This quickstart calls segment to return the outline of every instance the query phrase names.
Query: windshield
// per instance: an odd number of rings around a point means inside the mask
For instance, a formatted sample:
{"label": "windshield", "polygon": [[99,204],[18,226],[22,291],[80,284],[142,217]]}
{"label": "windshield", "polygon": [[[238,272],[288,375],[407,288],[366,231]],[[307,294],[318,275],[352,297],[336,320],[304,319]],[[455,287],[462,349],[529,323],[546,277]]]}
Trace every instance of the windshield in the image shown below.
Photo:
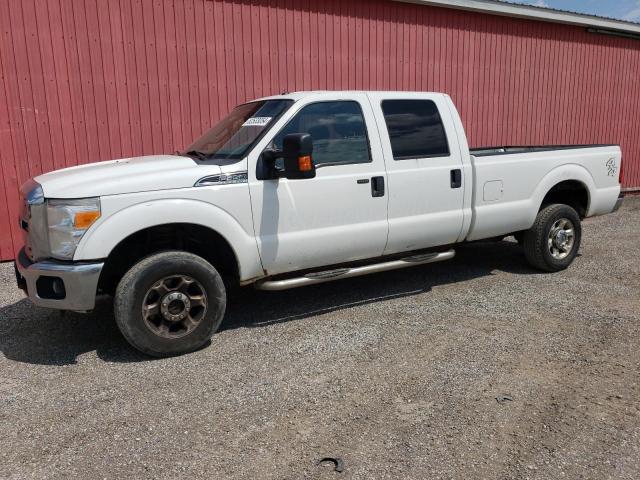
{"label": "windshield", "polygon": [[204,134],[181,154],[193,156],[201,160],[216,159],[241,159],[251,147],[261,136],[266,130],[293,102],[292,100],[268,100],[248,103],[238,106],[225,118]]}

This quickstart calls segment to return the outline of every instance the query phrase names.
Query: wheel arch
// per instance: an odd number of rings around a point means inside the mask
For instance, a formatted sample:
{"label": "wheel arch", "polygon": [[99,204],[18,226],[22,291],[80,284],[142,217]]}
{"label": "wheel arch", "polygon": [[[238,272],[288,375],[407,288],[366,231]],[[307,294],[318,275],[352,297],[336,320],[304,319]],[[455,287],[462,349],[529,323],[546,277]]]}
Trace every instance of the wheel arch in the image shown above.
{"label": "wheel arch", "polygon": [[533,215],[532,221],[540,210],[545,206],[552,203],[563,203],[573,207],[579,214],[581,218],[589,216],[593,194],[596,188],[593,178],[587,169],[581,165],[573,164],[568,164],[557,168],[548,173],[540,182],[533,196],[535,204],[537,208]]}
{"label": "wheel arch", "polygon": [[540,203],[539,210],[550,204],[556,203],[560,203],[568,205],[575,209],[581,219],[585,218],[589,209],[590,199],[589,190],[585,184],[578,180],[563,180],[552,187],[545,195]]}
{"label": "wheel arch", "polygon": [[227,284],[239,284],[240,273],[237,255],[229,242],[219,233],[212,229],[201,225],[189,223],[170,223],[148,227],[132,233],[120,241],[111,251],[105,260],[98,285],[99,291],[113,292],[121,278],[132,266],[148,256],[161,252],[174,250],[191,253],[204,259],[216,268]]}
{"label": "wheel arch", "polygon": [[[78,246],[74,260],[106,259],[106,265],[118,255],[125,251],[124,246],[137,246],[134,250],[140,259],[149,254],[168,249],[193,249],[194,244],[205,244],[208,252],[203,252],[201,247],[196,248],[205,259],[216,261],[215,256],[233,257],[235,266],[235,277],[241,282],[262,276],[263,272],[255,238],[244,230],[238,221],[228,213],[220,208],[202,201],[175,199],[168,199],[140,203],[106,215],[89,230]],[[150,235],[161,235],[157,240],[150,239]],[[144,245],[138,244],[144,239],[148,243]]]}

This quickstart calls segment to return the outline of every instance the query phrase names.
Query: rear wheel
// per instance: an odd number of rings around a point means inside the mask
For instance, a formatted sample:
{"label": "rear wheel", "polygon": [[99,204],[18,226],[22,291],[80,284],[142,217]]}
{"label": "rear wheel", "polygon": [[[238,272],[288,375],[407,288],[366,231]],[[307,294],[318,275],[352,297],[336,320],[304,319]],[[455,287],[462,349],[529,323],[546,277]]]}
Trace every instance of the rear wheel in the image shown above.
{"label": "rear wheel", "polygon": [[226,294],[224,284],[217,270],[202,258],[186,252],[172,251],[151,255],[133,266],[123,277],[117,286],[114,304],[114,312],[119,329],[130,344],[144,353],[157,357],[177,355],[193,351],[205,345],[218,328],[223,318],[226,306]]}
{"label": "rear wheel", "polygon": [[581,242],[581,230],[580,217],[572,207],[562,204],[553,204],[545,207],[539,212],[533,226],[525,232],[522,241],[526,258],[531,265],[541,270],[551,272],[562,270],[566,268],[571,264],[577,253]]}

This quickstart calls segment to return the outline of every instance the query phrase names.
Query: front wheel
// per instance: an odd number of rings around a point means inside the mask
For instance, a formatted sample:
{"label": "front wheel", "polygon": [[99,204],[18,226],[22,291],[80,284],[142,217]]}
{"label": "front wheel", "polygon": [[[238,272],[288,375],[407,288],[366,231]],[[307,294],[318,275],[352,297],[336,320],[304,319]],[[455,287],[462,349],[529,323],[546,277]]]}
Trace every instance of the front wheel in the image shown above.
{"label": "front wheel", "polygon": [[552,204],[545,207],[539,212],[533,225],[530,229],[524,232],[523,241],[524,252],[527,260],[531,265],[538,269],[549,272],[559,271],[567,268],[573,261],[578,251],[581,240],[581,230],[580,217],[572,207],[564,204]]}
{"label": "front wheel", "polygon": [[122,278],[116,290],[114,308],[117,325],[128,342],[137,349],[146,354],[159,357],[178,355],[194,351],[206,344],[221,324],[226,307],[226,293],[222,279],[216,269],[204,259],[188,252],[170,251],[152,255],[135,264]]}

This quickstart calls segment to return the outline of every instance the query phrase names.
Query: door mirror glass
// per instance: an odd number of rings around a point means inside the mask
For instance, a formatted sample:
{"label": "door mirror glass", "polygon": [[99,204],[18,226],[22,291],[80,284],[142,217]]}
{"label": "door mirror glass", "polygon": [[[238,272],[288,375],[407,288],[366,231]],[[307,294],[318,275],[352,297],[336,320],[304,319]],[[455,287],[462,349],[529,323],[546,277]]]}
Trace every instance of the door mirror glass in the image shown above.
{"label": "door mirror glass", "polygon": [[284,136],[283,141],[282,155],[284,162],[284,176],[289,179],[298,179],[313,178],[316,176],[315,167],[312,156],[313,148],[313,143],[311,135],[307,133],[293,133]]}

